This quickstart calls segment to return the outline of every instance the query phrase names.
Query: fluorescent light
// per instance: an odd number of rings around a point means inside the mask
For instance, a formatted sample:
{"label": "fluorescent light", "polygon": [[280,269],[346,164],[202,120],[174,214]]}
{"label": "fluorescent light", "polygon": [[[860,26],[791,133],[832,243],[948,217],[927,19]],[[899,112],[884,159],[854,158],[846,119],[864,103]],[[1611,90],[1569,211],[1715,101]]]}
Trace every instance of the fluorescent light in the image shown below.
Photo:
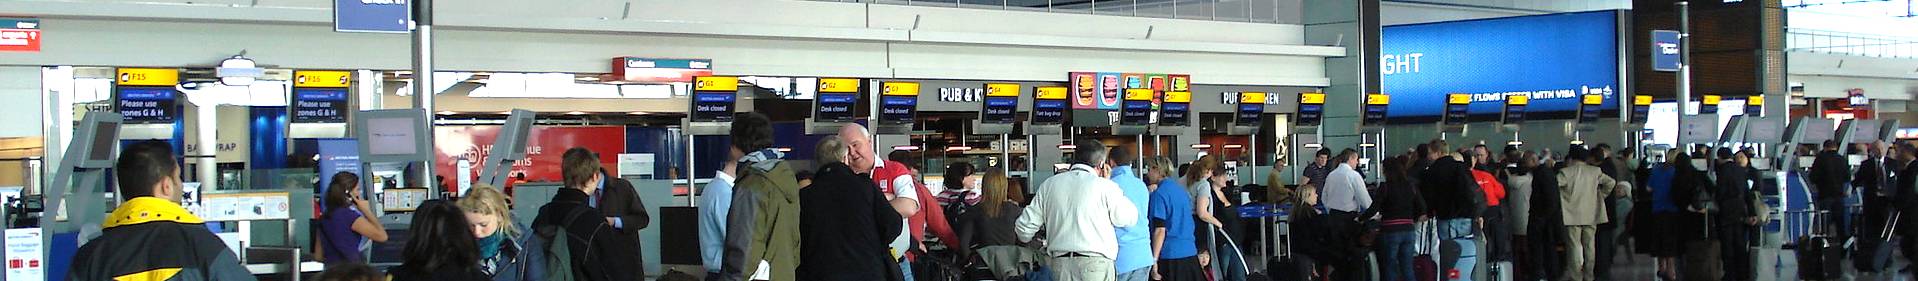
{"label": "fluorescent light", "polygon": [[778,147],[780,148],[775,148],[776,151],[784,153],[785,152],[791,152],[793,149],[789,147]]}
{"label": "fluorescent light", "polygon": [[1227,144],[1222,147],[1225,149],[1242,149],[1244,145],[1238,144]]}
{"label": "fluorescent light", "polygon": [[966,146],[951,146],[946,149],[946,151],[965,151],[972,150],[972,147]]}
{"label": "fluorescent light", "polygon": [[502,115],[509,115],[513,112],[509,111],[502,111],[497,113],[497,114]]}
{"label": "fluorescent light", "polygon": [[[1322,146],[1321,144],[1317,143],[1307,143],[1302,145],[1305,148],[1321,148]],[[1360,145],[1364,145],[1366,144],[1362,144]]]}
{"label": "fluorescent light", "polygon": [[577,111],[573,111],[565,113],[567,115],[583,115],[587,114],[585,112]]}
{"label": "fluorescent light", "polygon": [[1208,149],[1212,148],[1212,145],[1208,144],[1201,143],[1199,144],[1194,144],[1189,146],[1193,149]]}
{"label": "fluorescent light", "polygon": [[1057,149],[1066,150],[1072,150],[1076,149],[1076,145],[1070,144],[1063,144],[1056,146],[1059,148]]}
{"label": "fluorescent light", "polygon": [[[1369,143],[1362,143],[1358,145],[1361,147],[1375,147],[1376,145],[1377,144]],[[1309,144],[1308,147],[1313,148],[1319,148],[1318,144]]]}
{"label": "fluorescent light", "polygon": [[1574,140],[1569,143],[1569,144],[1574,145],[1583,145],[1584,143],[1584,141],[1580,140]]}
{"label": "fluorescent light", "polygon": [[1507,145],[1516,146],[1521,146],[1525,143],[1521,141],[1509,141],[1511,142],[1506,143]]}
{"label": "fluorescent light", "polygon": [[627,114],[632,115],[646,115],[650,113],[646,112],[640,111],[636,111],[634,112],[630,112]]}
{"label": "fluorescent light", "polygon": [[892,147],[893,150],[898,151],[916,151],[922,149],[918,146],[910,145],[898,145],[900,146],[896,146]]}
{"label": "fluorescent light", "polygon": [[440,115],[452,115],[457,114],[456,112],[452,111],[440,111],[436,113]]}

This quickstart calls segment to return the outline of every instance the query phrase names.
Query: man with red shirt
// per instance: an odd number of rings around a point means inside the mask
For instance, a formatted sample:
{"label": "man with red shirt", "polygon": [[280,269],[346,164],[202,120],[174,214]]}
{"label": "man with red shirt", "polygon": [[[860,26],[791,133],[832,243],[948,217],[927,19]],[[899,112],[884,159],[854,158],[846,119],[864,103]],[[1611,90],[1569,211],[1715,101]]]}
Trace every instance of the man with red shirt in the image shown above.
{"label": "man with red shirt", "polygon": [[[1481,157],[1477,149],[1463,151],[1470,163],[1473,180],[1480,186],[1485,197],[1486,207],[1483,212],[1482,232],[1480,258],[1490,265],[1486,271],[1502,272],[1499,262],[1507,261],[1502,253],[1508,253],[1510,230],[1505,225],[1503,212],[1500,203],[1506,196],[1504,184],[1493,174],[1483,169],[1490,165],[1482,161],[1487,161],[1488,157]],[[1495,280],[1486,276],[1476,276],[1474,280]]]}
{"label": "man with red shirt", "polygon": [[930,227],[934,234],[950,247],[959,247],[954,244],[958,240],[944,217],[943,210],[936,205],[931,194],[913,176],[917,173],[904,163],[893,161],[885,161],[875,156],[876,152],[870,133],[864,126],[856,124],[848,124],[840,130],[838,136],[851,150],[849,162],[856,173],[865,173],[870,175],[892,205],[906,221],[905,225],[906,235],[901,235],[888,245],[893,251],[896,258],[902,257],[899,263],[908,280],[914,280],[909,260],[916,257],[910,250],[921,248],[915,242],[924,235],[926,228]]}

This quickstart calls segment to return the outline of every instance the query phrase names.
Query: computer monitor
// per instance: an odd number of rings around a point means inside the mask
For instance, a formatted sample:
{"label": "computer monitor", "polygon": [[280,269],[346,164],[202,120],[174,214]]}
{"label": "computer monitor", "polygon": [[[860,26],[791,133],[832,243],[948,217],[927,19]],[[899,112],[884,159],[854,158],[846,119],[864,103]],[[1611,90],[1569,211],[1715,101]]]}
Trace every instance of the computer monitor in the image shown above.
{"label": "computer monitor", "polygon": [[430,144],[427,139],[428,130],[426,124],[426,112],[422,109],[363,110],[354,116],[354,133],[360,147],[360,160],[364,162],[397,162],[430,161]]}

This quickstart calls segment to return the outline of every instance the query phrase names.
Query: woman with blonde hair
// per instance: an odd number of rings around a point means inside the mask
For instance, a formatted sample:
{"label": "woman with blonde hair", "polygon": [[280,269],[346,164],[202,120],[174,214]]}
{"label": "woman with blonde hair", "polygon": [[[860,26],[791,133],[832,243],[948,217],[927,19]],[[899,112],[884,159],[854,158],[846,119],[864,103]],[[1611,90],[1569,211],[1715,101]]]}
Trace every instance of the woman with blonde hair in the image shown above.
{"label": "woman with blonde hair", "polygon": [[480,269],[494,280],[529,280],[529,270],[533,258],[528,255],[538,251],[527,251],[523,244],[525,230],[520,223],[515,222],[505,194],[497,188],[486,184],[477,184],[454,204],[463,211],[480,250]]}
{"label": "woman with blonde hair", "polygon": [[954,226],[958,233],[959,244],[963,246],[959,251],[963,260],[968,260],[975,250],[996,277],[1003,280],[1016,276],[1022,276],[1030,273],[1031,268],[1023,265],[1037,264],[1043,262],[1043,255],[1029,248],[1021,247],[1016,235],[1015,226],[1017,220],[1024,210],[1012,196],[1008,176],[1001,168],[988,168],[981,181],[982,196],[974,210],[961,214]]}

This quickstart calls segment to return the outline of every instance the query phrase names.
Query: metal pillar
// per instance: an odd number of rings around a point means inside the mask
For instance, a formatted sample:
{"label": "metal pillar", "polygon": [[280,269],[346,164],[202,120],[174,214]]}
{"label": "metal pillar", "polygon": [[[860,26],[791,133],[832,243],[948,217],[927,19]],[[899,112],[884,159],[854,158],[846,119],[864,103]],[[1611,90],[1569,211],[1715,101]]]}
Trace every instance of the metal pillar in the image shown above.
{"label": "metal pillar", "polygon": [[[424,109],[426,134],[425,139],[428,144],[432,144],[434,140],[432,127],[435,113],[433,103],[433,97],[436,92],[433,84],[432,25],[432,0],[414,0],[412,9],[415,26],[412,33],[413,87],[414,104],[417,108]],[[435,180],[433,160],[429,159],[421,165],[422,181],[428,182],[427,187],[435,190],[428,192],[429,198],[439,199],[439,193],[444,191],[438,186],[439,182]]]}

